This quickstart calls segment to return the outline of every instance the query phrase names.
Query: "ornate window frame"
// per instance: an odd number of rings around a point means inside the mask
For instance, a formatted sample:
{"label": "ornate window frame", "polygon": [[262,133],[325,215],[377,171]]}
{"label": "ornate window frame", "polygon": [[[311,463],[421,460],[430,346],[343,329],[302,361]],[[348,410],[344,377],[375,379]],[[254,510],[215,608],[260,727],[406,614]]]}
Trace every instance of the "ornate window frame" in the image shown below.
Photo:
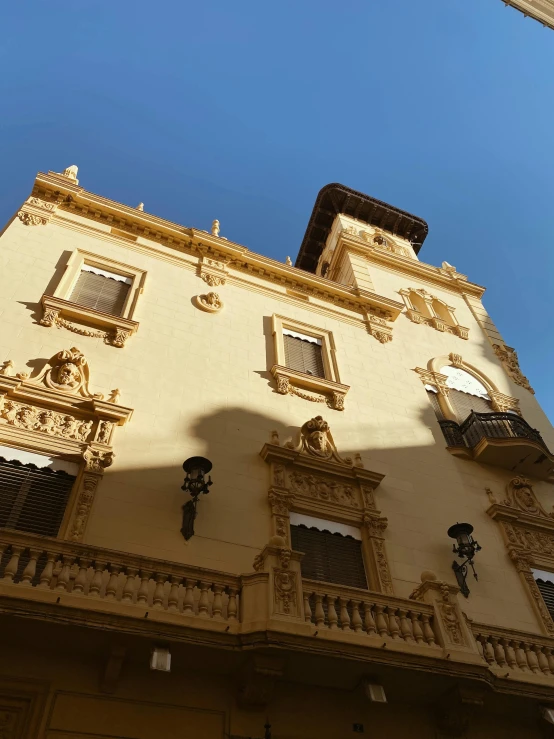
{"label": "ornate window frame", "polygon": [[114,459],[113,442],[115,427],[126,424],[134,410],[119,404],[119,390],[114,390],[106,401],[101,393],[92,393],[89,388],[89,366],[85,357],[77,348],[57,352],[33,378],[23,372],[16,373],[10,360],[4,362],[0,372],[0,444],[78,463],[79,471],[57,537],[78,541],[83,538],[97,488],[106,468],[112,465]]}
{"label": "ornate window frame", "polygon": [[490,503],[487,513],[491,518],[499,523],[508,553],[516,568],[525,589],[530,599],[544,633],[554,638],[554,622],[545,604],[534,577],[533,569],[554,571],[554,513],[548,513],[538,500],[529,479],[518,476],[508,482],[506,486],[506,497],[500,501],[491,489],[486,488]]}
{"label": "ornate window frame", "polygon": [[[398,292],[402,297],[406,306],[406,313],[412,322],[419,324],[424,324],[432,327],[441,332],[447,332],[456,335],[465,340],[469,339],[469,329],[460,325],[455,314],[455,308],[446,304],[442,299],[432,295],[424,289],[407,288],[409,289],[402,289]],[[414,293],[424,302],[426,309],[426,314],[416,308],[412,296]],[[449,320],[445,320],[444,316],[439,315],[433,304],[435,302],[442,305]]]}
{"label": "ornate window frame", "polygon": [[[337,410],[344,410],[344,399],[351,386],[341,384],[336,357],[336,350],[332,332],[292,319],[273,313],[272,320],[272,328],[275,363],[271,369],[271,374],[275,377],[277,384],[277,393],[295,395],[313,402],[326,403],[328,407]],[[286,366],[283,333],[283,329],[289,329],[312,337],[321,341],[325,378],[315,377],[293,369]],[[303,392],[304,388],[318,395],[313,395]]]}
{"label": "ornate window frame", "polygon": [[361,531],[363,558],[370,590],[392,595],[393,590],[383,533],[387,527],[387,520],[376,507],[374,492],[385,475],[364,469],[359,453],[353,460],[339,456],[328,424],[320,415],[302,425],[297,444],[290,441],[281,447],[277,433],[273,431],[271,443],[265,444],[260,454],[271,469],[271,482],[268,494],[271,511],[273,536],[283,540],[284,546],[290,549],[290,511],[355,527]]}
{"label": "ornate window frame", "polygon": [[436,390],[438,402],[445,419],[456,422],[458,421],[455,410],[449,398],[449,388],[446,383],[448,378],[438,370],[445,366],[452,366],[463,370],[474,377],[485,386],[491,401],[492,410],[499,412],[513,411],[519,414],[520,412],[518,399],[500,392],[494,383],[476,367],[463,360],[462,355],[452,353],[447,356],[435,357],[428,362],[427,369],[414,368],[424,385],[428,385]]}
{"label": "ornate window frame", "polygon": [[[147,274],[144,270],[76,248],[71,254],[65,266],[65,270],[52,295],[44,293],[41,299],[43,314],[40,324],[47,327],[60,326],[80,335],[103,339],[107,343],[119,348],[123,347],[127,339],[138,330],[139,323],[133,319],[139,296],[143,291]],[[121,316],[111,315],[70,301],[69,297],[84,265],[99,268],[131,279],[131,286],[124,305]]]}

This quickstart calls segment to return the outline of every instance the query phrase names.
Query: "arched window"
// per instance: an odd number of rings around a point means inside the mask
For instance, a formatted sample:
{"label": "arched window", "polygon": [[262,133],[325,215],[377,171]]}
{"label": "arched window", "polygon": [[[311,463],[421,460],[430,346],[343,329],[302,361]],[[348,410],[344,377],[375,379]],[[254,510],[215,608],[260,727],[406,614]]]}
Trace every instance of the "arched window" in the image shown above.
{"label": "arched window", "polygon": [[451,365],[447,365],[440,368],[440,373],[447,377],[446,384],[449,389],[449,393],[448,397],[457,417],[459,424],[466,419],[472,411],[480,413],[489,413],[493,410],[490,397],[484,384],[473,375],[462,369]]}
{"label": "arched window", "polygon": [[440,318],[445,323],[449,326],[454,326],[455,324],[451,312],[443,301],[436,299],[432,299],[432,306],[436,316]]}
{"label": "arched window", "polygon": [[410,300],[415,310],[419,312],[422,315],[427,318],[432,318],[431,313],[428,305],[421,295],[417,292],[412,290],[409,294]]}

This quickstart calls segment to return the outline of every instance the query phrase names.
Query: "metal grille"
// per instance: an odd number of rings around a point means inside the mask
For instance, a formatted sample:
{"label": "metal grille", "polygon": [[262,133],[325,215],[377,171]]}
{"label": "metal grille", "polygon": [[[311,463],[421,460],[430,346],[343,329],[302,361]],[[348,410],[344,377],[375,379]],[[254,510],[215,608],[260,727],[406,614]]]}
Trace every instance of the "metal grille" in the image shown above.
{"label": "metal grille", "polygon": [[17,460],[10,461],[0,456],[0,528],[14,529],[47,536],[56,536],[64,514],[67,501],[76,477],[62,471],[55,471],[49,468],[39,468],[32,463],[24,464]]}
{"label": "metal grille", "polygon": [[130,287],[128,283],[106,276],[87,271],[82,271],[73,290],[69,299],[73,302],[109,314],[120,316]]}
{"label": "metal grille", "polygon": [[351,537],[307,527],[303,525],[291,525],[291,537],[293,550],[304,552],[304,557],[301,564],[302,576],[310,579],[360,588],[367,589],[367,583],[360,541]]}
{"label": "metal grille", "polygon": [[549,612],[554,620],[554,583],[540,579],[537,579],[536,581],[546,606]]}
{"label": "metal grille", "polygon": [[284,334],[285,361],[287,367],[318,377],[324,378],[325,377],[321,345],[296,337]]}

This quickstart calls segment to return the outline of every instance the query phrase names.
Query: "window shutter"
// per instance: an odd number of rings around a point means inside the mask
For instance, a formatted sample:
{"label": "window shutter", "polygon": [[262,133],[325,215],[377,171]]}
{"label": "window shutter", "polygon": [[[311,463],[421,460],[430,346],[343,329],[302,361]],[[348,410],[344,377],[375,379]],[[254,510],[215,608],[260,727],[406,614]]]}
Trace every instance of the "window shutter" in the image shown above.
{"label": "window shutter", "polygon": [[283,336],[285,352],[285,362],[287,367],[318,377],[325,378],[321,345],[285,334]]}
{"label": "window shutter", "polygon": [[536,582],[540,592],[542,596],[546,606],[553,619],[554,617],[554,583],[537,578]]}
{"label": "window shutter", "polygon": [[463,422],[470,414],[472,410],[479,413],[492,413],[491,403],[483,398],[451,388],[449,389],[449,398],[455,410],[459,423]]}
{"label": "window shutter", "polygon": [[10,461],[0,456],[0,527],[25,531],[46,536],[57,536],[69,495],[76,478],[63,471],[57,471],[47,468],[39,468],[32,463],[24,464],[18,461]]}
{"label": "window shutter", "polygon": [[304,552],[301,568],[303,577],[310,579],[360,588],[367,589],[367,583],[360,541],[351,537],[307,527],[303,525],[291,525],[291,534],[292,546],[294,550]]}
{"label": "window shutter", "polygon": [[121,315],[130,287],[129,283],[89,271],[83,270],[80,275],[70,296],[70,300],[80,305],[117,316]]}

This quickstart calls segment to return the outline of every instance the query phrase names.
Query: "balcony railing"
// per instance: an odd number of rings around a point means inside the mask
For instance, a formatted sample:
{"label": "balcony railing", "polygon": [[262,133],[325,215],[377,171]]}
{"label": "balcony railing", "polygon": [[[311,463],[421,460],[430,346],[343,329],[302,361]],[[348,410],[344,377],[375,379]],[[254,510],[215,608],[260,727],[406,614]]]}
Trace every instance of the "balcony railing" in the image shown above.
{"label": "balcony railing", "polygon": [[554,677],[554,639],[499,628],[476,623],[472,623],[471,627],[479,649],[480,653],[491,669],[506,671],[521,679],[531,675],[543,675],[547,677]]}
{"label": "balcony railing", "polygon": [[164,612],[186,622],[192,617],[199,620],[223,623],[222,629],[232,629],[238,622],[238,601],[241,584],[239,577],[194,567],[63,541],[11,530],[0,531],[0,594],[40,601],[62,602],[67,606],[109,611],[137,618],[156,618],[156,614]]}
{"label": "balcony railing", "polygon": [[462,424],[458,424],[452,421],[446,420],[439,421],[445,437],[449,446],[465,446],[469,448],[475,447],[482,438],[497,439],[518,438],[532,441],[540,445],[549,453],[548,449],[539,432],[531,427],[526,421],[516,414],[504,412],[484,413],[471,412]]}
{"label": "balcony railing", "polygon": [[514,413],[505,412],[479,413],[473,411],[461,424],[448,420],[439,421],[443,434],[452,453],[495,465],[543,479],[554,481],[554,458],[538,430],[534,429],[522,418]]}
{"label": "balcony railing", "polygon": [[389,639],[398,643],[438,647],[433,628],[434,611],[432,606],[413,601],[408,601],[358,589],[303,579],[304,610],[305,620],[312,623],[319,629],[327,629],[331,631],[360,633],[379,638],[380,641]]}

